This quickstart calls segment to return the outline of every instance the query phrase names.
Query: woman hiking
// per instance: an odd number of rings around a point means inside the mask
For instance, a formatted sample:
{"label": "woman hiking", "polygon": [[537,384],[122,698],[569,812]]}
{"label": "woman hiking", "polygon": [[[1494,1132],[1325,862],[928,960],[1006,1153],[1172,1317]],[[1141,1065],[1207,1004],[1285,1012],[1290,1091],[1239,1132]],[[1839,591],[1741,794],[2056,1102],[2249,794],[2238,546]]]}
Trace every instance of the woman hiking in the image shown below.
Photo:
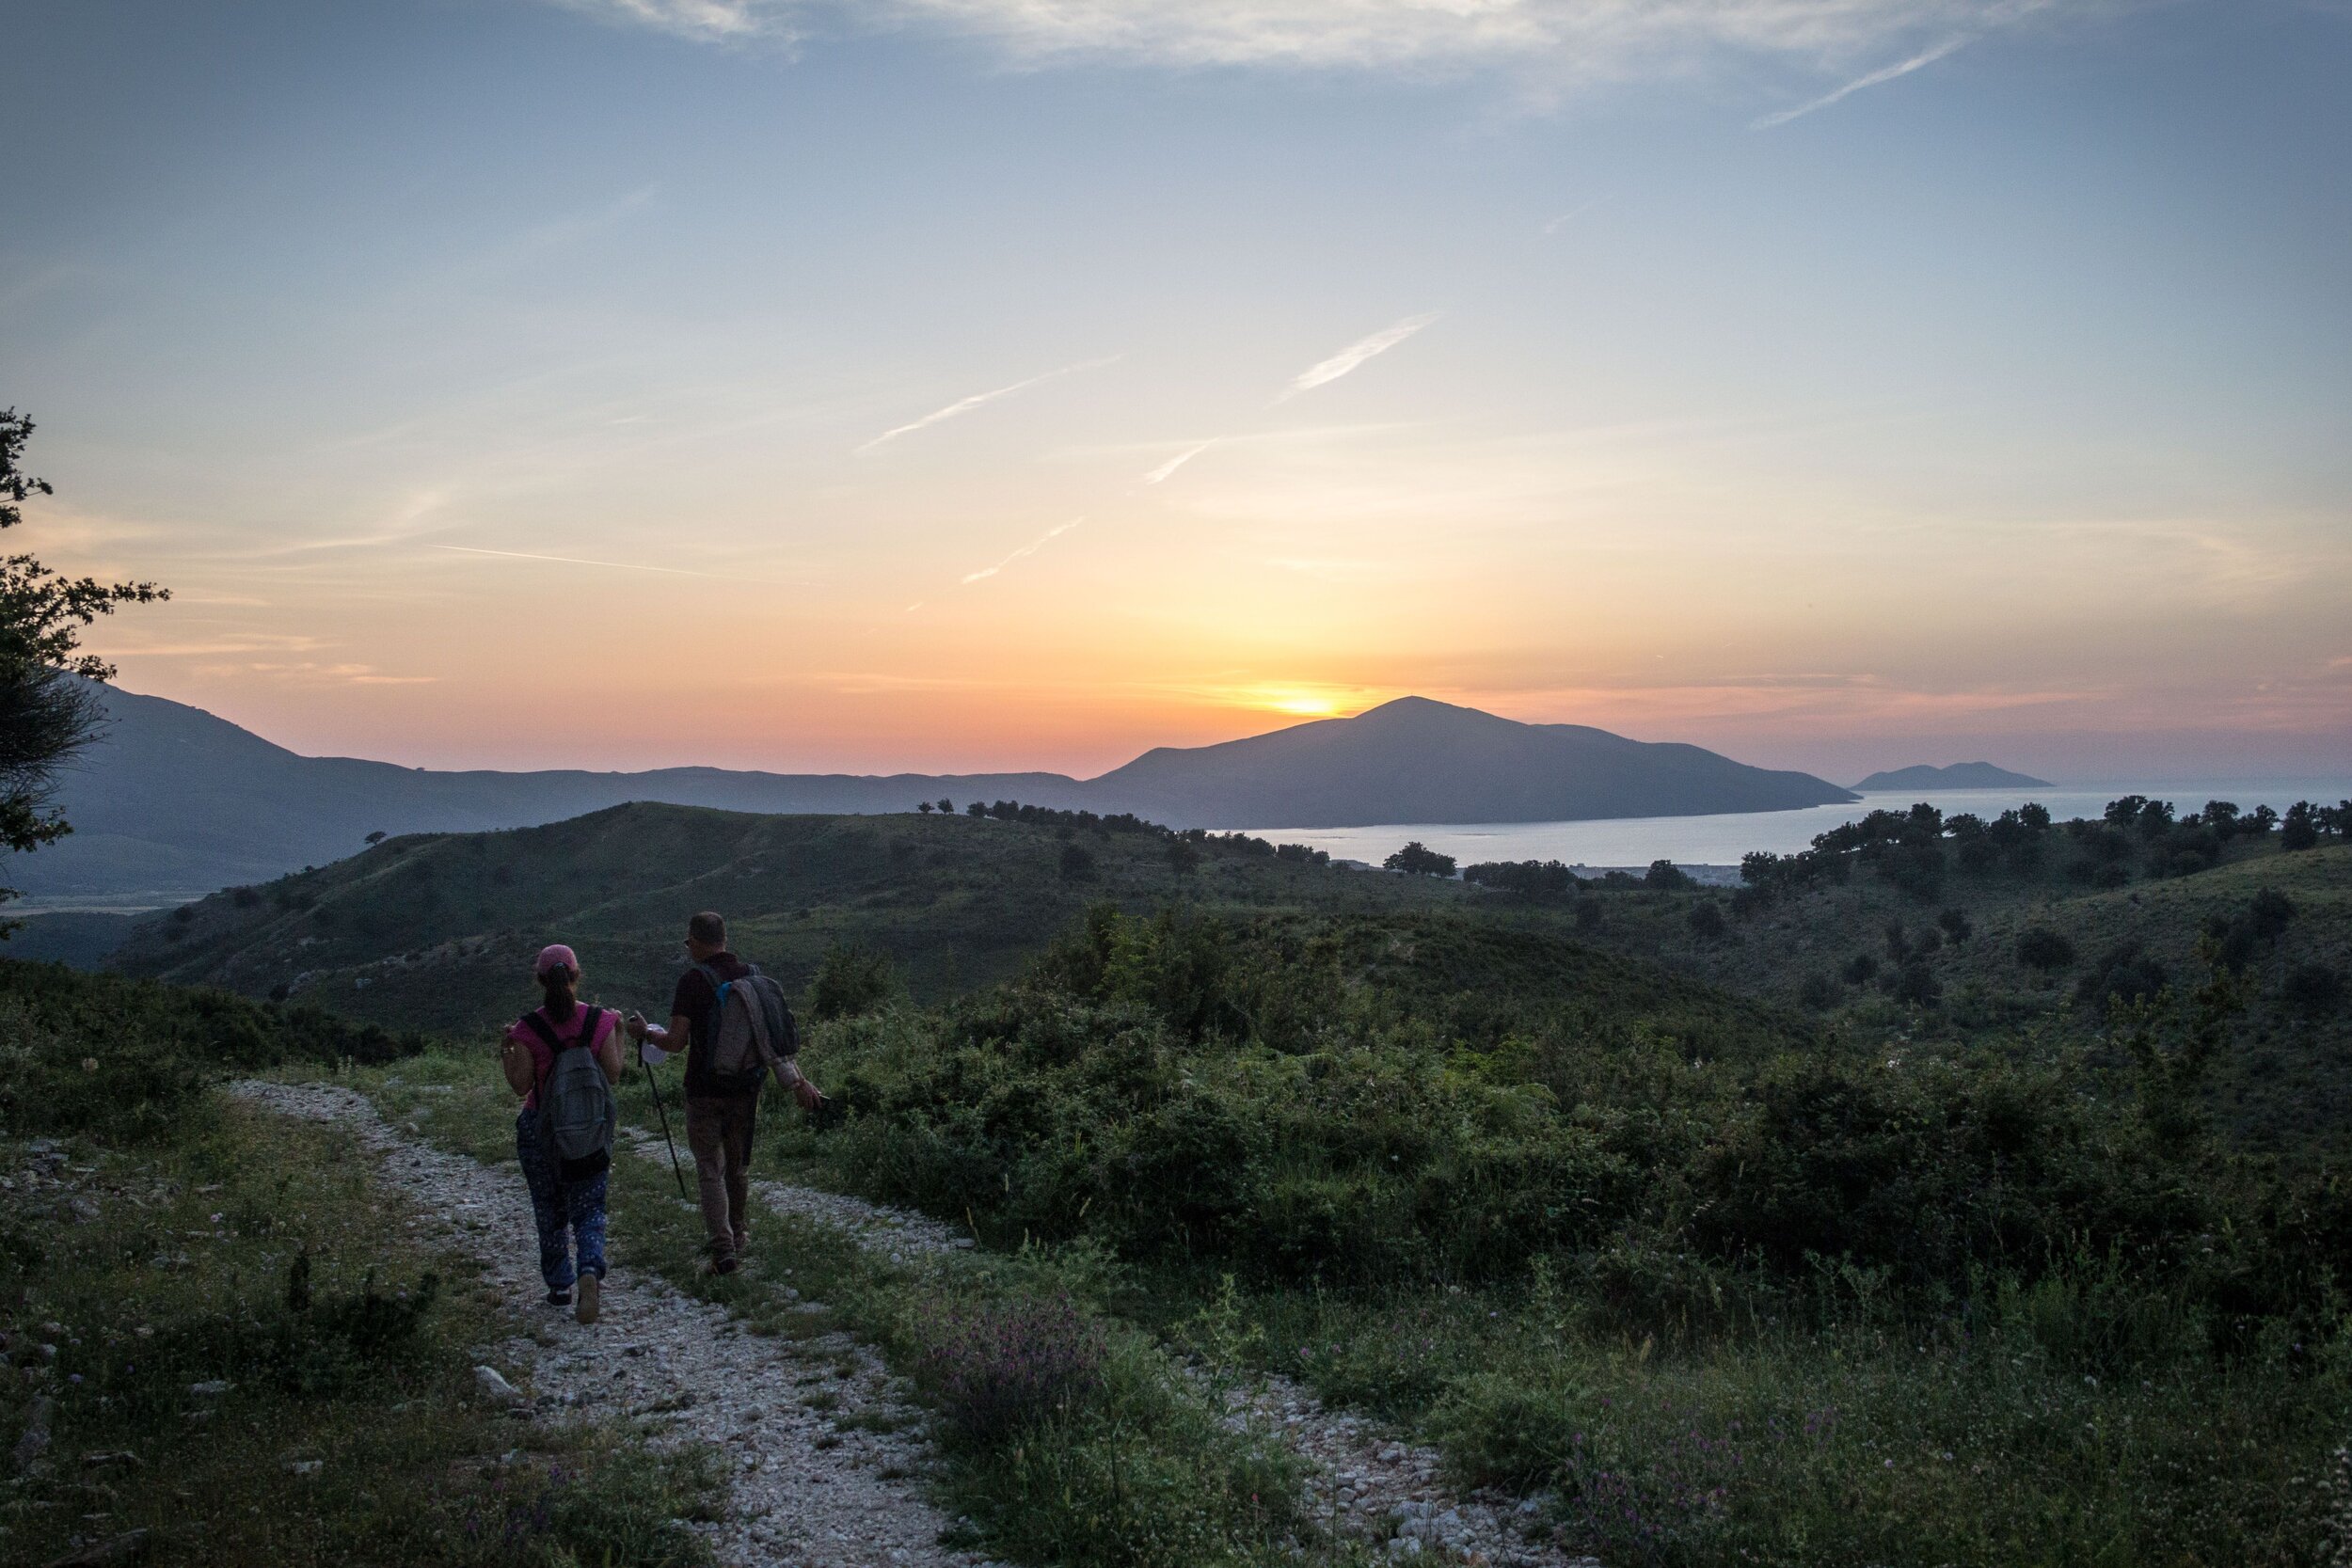
{"label": "woman hiking", "polygon": [[597,1320],[605,1259],[607,1177],[616,1110],[611,1087],[624,1070],[615,1013],[579,1003],[580,963],[570,947],[556,943],[541,950],[533,967],[545,1002],[506,1030],[500,1044],[501,1062],[507,1083],[524,1101],[516,1121],[517,1152],[532,1203],[548,1306],[572,1306],[575,1282],[579,1291],[575,1318],[585,1325]]}

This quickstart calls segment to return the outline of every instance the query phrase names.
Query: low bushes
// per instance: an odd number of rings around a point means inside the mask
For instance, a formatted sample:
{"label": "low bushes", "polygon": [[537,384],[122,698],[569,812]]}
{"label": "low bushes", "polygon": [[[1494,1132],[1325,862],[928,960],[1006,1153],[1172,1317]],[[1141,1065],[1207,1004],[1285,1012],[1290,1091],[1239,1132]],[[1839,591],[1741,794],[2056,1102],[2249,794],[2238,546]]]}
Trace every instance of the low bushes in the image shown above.
{"label": "low bushes", "polygon": [[83,1132],[121,1139],[166,1135],[177,1118],[201,1113],[202,1089],[221,1073],[261,1069],[291,1061],[382,1063],[418,1051],[422,1041],[335,1017],[317,1008],[256,1003],[229,993],[66,970],[63,966],[0,959],[0,1130],[57,1134]]}

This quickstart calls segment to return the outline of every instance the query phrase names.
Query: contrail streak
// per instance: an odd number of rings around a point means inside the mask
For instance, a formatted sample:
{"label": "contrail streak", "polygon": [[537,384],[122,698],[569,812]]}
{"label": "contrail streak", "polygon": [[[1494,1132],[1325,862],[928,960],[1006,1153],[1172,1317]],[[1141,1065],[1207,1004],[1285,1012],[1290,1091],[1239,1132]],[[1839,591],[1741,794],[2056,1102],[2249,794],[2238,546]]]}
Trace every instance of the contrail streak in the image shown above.
{"label": "contrail streak", "polygon": [[1294,379],[1289,388],[1276,400],[1279,404],[1346,375],[1367,361],[1400,343],[1438,319],[1438,313],[1434,312],[1408,318],[1356,342],[1313,366]]}
{"label": "contrail streak", "polygon": [[1761,117],[1751,124],[1751,131],[1772,129],[1831,105],[1858,91],[1894,80],[1946,57],[1973,40],[1970,36],[1963,35],[1943,41],[1903,61],[1847,83],[1822,97],[1790,109]]}
{"label": "contrail streak", "polygon": [[620,562],[548,555],[437,544],[425,547],[451,552],[505,559],[568,564],[668,575],[676,575],[727,581],[768,581],[728,574],[712,573],[639,563]]}
{"label": "contrail streak", "polygon": [[961,580],[964,586],[996,576],[1008,566],[1022,559],[1034,554],[1054,539],[1079,526],[1085,519],[1081,517],[1053,528],[1031,543],[1015,550],[994,564],[967,574]]}
{"label": "contrail streak", "polygon": [[854,449],[852,455],[865,455],[899,437],[954,418],[987,404],[1045,382],[1115,362],[1121,356],[1113,356],[1063,367],[1002,388],[967,397],[906,424],[889,429]]}
{"label": "contrail streak", "polygon": [[1155,485],[1167,480],[1182,467],[1215,445],[1216,441],[1205,441],[1176,455],[1142,476],[1141,483],[1148,485]]}

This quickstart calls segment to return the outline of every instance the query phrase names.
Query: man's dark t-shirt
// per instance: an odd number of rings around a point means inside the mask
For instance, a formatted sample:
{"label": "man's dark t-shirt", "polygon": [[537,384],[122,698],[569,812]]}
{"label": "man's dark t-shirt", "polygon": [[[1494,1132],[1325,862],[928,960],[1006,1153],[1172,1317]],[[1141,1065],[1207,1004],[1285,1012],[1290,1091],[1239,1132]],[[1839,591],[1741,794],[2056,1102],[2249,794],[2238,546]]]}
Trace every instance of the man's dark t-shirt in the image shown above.
{"label": "man's dark t-shirt", "polygon": [[[709,1058],[717,1020],[717,991],[699,967],[690,969],[677,983],[671,1007],[672,1016],[684,1016],[690,1024],[690,1039],[684,1079],[685,1094],[695,1097],[719,1097],[731,1093],[714,1082]],[[751,973],[751,968],[731,952],[722,951],[707,962],[723,982],[738,979]]]}

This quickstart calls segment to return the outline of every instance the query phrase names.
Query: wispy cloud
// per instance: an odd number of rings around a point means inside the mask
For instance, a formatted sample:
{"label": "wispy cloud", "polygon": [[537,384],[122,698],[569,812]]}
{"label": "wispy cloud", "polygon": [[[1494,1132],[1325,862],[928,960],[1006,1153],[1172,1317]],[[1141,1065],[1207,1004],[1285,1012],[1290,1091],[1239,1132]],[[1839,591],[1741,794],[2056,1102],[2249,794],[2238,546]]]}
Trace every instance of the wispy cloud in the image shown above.
{"label": "wispy cloud", "polygon": [[1963,35],[1944,40],[1896,64],[1856,78],[1816,99],[1787,110],[1763,116],[1752,122],[1751,130],[1769,130],[1835,104],[1853,93],[1898,79],[1942,59],[1974,40],[1972,36]]}
{"label": "wispy cloud", "polygon": [[1155,485],[1166,481],[1188,462],[1201,454],[1217,443],[1214,440],[1202,442],[1178,453],[1141,476],[1141,483]]}
{"label": "wispy cloud", "polygon": [[898,438],[950,420],[993,402],[1055,379],[1114,363],[1121,356],[1112,356],[1059,368],[1002,388],[966,397],[908,423],[885,431],[853,450],[853,455],[865,455]]}
{"label": "wispy cloud", "polygon": [[1939,37],[1984,31],[2015,22],[2049,0],[557,0],[572,8],[722,45],[800,38],[819,29],[834,33],[925,31],[977,42],[1026,65],[1104,61],[1180,69],[1205,66],[1456,72],[1497,69],[1533,79],[1548,91],[1688,77],[1708,69],[1783,59],[1826,72]]}
{"label": "wispy cloud", "polygon": [[1276,402],[1283,402],[1347,375],[1371,359],[1393,348],[1438,319],[1438,313],[1434,312],[1408,318],[1353,343],[1297,375]]}
{"label": "wispy cloud", "polygon": [[771,0],[556,0],[568,8],[644,25],[688,38],[714,41],[732,41],[789,31],[784,18],[801,6],[774,4]]}
{"label": "wispy cloud", "polygon": [[1540,232],[1548,236],[1556,234],[1569,223],[1603,205],[1611,198],[1605,196],[1587,200],[1549,219],[1541,226]]}
{"label": "wispy cloud", "polygon": [[424,546],[431,549],[474,556],[612,569],[729,581],[767,581],[731,573],[717,573],[633,562],[625,562],[458,546],[435,544]]}
{"label": "wispy cloud", "polygon": [[1021,560],[1036,553],[1055,539],[1073,530],[1085,521],[1082,516],[1052,528],[1034,541],[1013,551],[993,564],[966,574],[960,579],[964,586],[998,576],[1004,569]]}

